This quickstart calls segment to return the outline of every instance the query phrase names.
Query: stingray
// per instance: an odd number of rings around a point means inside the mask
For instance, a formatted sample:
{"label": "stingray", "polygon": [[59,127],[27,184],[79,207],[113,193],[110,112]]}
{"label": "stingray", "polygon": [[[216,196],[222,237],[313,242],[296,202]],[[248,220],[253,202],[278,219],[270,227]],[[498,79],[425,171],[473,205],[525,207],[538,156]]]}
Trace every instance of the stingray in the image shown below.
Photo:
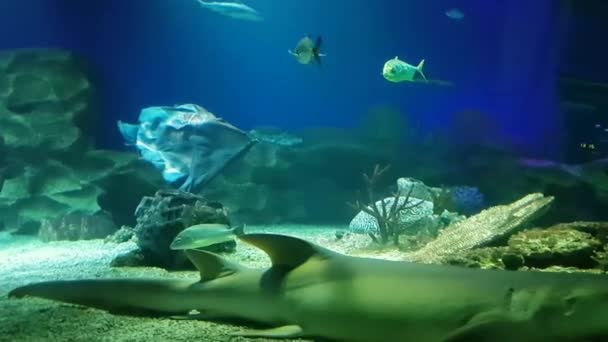
{"label": "stingray", "polygon": [[118,120],[118,127],[127,144],[136,147],[143,159],[151,163],[158,169],[162,171],[163,178],[169,183],[179,185],[179,190],[191,192],[198,192],[225,168],[229,163],[245,154],[257,141],[247,133],[224,121],[205,109],[195,104],[184,104],[176,106],[148,107],[141,111],[138,124],[129,124]]}

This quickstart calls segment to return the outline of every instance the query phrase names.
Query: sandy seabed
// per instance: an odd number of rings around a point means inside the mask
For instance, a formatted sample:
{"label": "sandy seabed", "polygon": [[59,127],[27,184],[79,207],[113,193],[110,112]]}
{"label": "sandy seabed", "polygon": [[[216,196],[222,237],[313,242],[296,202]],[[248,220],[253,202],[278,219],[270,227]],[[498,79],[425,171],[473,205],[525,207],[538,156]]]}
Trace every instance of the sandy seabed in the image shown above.
{"label": "sandy seabed", "polygon": [[[108,265],[114,257],[136,247],[132,242],[119,244],[105,243],[101,240],[43,243],[35,238],[11,236],[5,233],[0,235],[0,341],[199,341],[204,342],[271,341],[267,339],[250,339],[228,335],[243,329],[243,327],[202,321],[161,318],[118,316],[100,310],[92,309],[35,298],[8,299],[6,295],[13,288],[33,282],[64,279],[124,277],[183,277],[197,279],[197,272],[170,272],[157,268],[113,268]],[[247,227],[247,231],[268,231],[301,237],[342,253],[351,254],[369,244],[369,237],[352,235],[337,242],[335,231],[346,227],[283,225],[280,226]],[[270,263],[264,252],[238,241],[237,252],[226,256],[250,267],[267,267]],[[302,339],[283,341],[311,341]]]}

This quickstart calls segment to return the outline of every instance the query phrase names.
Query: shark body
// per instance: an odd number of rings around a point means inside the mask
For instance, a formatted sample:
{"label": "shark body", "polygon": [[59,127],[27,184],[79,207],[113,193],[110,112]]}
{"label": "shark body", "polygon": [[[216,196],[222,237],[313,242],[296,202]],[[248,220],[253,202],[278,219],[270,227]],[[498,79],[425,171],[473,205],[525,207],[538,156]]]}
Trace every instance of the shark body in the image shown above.
{"label": "shark body", "polygon": [[270,234],[246,234],[238,237],[264,250],[273,261],[269,269],[252,269],[244,268],[210,252],[187,250],[186,254],[201,272],[201,281],[150,279],[105,279],[60,281],[36,283],[14,289],[8,296],[34,296],[124,313],[147,311],[167,315],[185,315],[194,308],[202,313],[198,318],[207,319],[236,318],[269,325],[271,329],[242,331],[237,335],[281,338],[305,336],[313,336],[348,342],[405,341],[572,341],[595,338],[608,338],[608,277],[593,275],[479,270],[437,265],[429,265],[344,256],[296,238]]}

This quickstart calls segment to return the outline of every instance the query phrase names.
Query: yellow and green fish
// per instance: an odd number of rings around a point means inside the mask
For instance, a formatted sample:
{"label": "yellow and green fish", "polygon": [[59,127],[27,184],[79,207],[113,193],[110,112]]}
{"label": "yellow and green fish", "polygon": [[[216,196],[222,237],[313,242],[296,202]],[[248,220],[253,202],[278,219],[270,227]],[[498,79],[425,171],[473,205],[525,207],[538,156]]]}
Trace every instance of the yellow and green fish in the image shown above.
{"label": "yellow and green fish", "polygon": [[425,60],[423,58],[417,66],[414,66],[405,62],[396,57],[387,61],[384,65],[382,73],[383,77],[387,80],[391,82],[414,82],[417,80],[415,78],[418,73],[424,81],[428,81],[422,70],[423,69]]}

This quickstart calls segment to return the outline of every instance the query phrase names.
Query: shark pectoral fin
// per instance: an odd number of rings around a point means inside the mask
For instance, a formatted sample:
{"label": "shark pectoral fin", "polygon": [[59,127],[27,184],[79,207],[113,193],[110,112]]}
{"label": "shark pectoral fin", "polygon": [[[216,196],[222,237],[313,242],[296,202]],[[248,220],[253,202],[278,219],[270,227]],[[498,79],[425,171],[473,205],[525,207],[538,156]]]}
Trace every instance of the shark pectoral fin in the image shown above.
{"label": "shark pectoral fin", "polygon": [[270,257],[273,267],[280,266],[291,268],[291,269],[301,265],[314,255],[324,258],[328,258],[339,255],[339,254],[301,239],[294,237],[282,235],[259,233],[255,234],[246,234],[238,236],[239,239],[261,249]]}
{"label": "shark pectoral fin", "polygon": [[303,329],[298,325],[287,325],[283,326],[277,327],[276,328],[256,330],[246,330],[230,334],[234,336],[251,337],[281,338],[287,338],[300,337],[303,333]]}
{"label": "shark pectoral fin", "polygon": [[245,268],[238,264],[232,262],[214,253],[206,251],[192,249],[194,250],[185,250],[185,254],[199,271],[200,273],[201,281],[206,281],[223,277],[233,274]]}

